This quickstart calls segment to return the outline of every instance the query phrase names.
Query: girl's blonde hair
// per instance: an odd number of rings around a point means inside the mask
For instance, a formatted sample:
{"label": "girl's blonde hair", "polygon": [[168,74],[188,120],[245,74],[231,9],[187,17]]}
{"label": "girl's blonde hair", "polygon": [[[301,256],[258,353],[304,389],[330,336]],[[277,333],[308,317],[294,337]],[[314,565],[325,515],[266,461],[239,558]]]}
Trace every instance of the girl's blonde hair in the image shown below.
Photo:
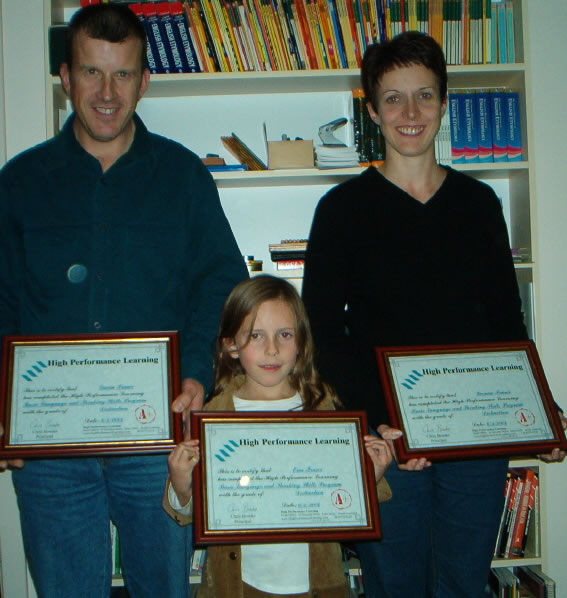
{"label": "girl's blonde hair", "polygon": [[241,282],[232,291],[226,299],[221,317],[216,348],[217,363],[213,396],[220,394],[230,385],[234,378],[245,374],[239,360],[232,357],[224,339],[234,340],[247,316],[252,315],[250,334],[260,305],[267,301],[281,300],[289,307],[295,317],[296,342],[298,354],[297,361],[290,375],[290,384],[302,397],[304,410],[314,409],[323,399],[325,395],[332,395],[330,388],[321,381],[314,365],[314,346],[309,323],[303,302],[293,285],[283,279],[267,275],[260,275]]}

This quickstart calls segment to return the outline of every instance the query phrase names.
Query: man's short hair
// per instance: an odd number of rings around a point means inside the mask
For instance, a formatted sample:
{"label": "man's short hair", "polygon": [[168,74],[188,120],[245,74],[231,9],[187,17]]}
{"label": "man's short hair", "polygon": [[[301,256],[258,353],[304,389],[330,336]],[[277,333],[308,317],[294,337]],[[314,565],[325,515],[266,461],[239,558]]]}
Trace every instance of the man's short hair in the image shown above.
{"label": "man's short hair", "polygon": [[66,62],[70,70],[73,59],[73,48],[76,37],[82,30],[91,38],[116,43],[122,42],[129,37],[139,39],[141,43],[141,59],[142,71],[146,66],[146,32],[143,24],[130,8],[126,5],[104,4],[88,5],[75,13],[71,19],[67,28],[66,43]]}

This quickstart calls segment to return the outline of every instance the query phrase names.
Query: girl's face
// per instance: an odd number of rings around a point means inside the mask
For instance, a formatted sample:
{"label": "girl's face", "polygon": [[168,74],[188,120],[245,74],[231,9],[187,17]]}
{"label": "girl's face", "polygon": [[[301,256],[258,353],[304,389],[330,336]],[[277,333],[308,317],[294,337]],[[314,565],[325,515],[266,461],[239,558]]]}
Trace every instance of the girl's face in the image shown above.
{"label": "girl's face", "polygon": [[372,118],[380,127],[386,142],[386,155],[392,156],[392,152],[405,157],[420,156],[434,151],[434,141],[447,105],[447,98],[441,100],[437,80],[433,72],[421,64],[398,68],[383,74],[377,90],[377,111],[368,103],[368,109]]}
{"label": "girl's face", "polygon": [[225,339],[225,344],[233,358],[238,358],[246,374],[246,381],[238,391],[238,397],[245,399],[275,400],[292,397],[295,393],[289,381],[289,375],[296,364],[298,353],[296,341],[296,323],[294,315],[288,304],[281,300],[270,300],[261,304],[253,322],[250,314],[246,317],[234,339]]}

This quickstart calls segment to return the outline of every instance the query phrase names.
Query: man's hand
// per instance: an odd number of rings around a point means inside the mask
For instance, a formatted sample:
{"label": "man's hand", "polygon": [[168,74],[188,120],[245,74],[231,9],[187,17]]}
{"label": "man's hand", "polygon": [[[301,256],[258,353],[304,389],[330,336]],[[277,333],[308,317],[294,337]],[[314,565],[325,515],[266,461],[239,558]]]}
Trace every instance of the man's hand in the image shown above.
{"label": "man's hand", "polygon": [[[4,471],[8,468],[22,468],[24,465],[24,461],[20,459],[13,459],[11,460],[0,460],[0,472]],[[3,436],[4,431],[1,422],[0,425],[0,436]]]}
{"label": "man's hand", "polygon": [[190,430],[189,419],[191,411],[196,411],[202,408],[204,400],[204,388],[201,383],[194,379],[188,378],[183,380],[181,393],[177,396],[172,405],[172,408],[174,412],[183,414],[184,426],[184,440],[190,440]]}
{"label": "man's hand", "polygon": [[[566,452],[558,448],[554,448],[551,453],[543,454],[537,456],[543,461],[549,463],[554,462],[559,462],[563,461],[566,455]],[[564,413],[559,412],[559,416],[563,430],[567,430],[567,420],[563,414]]]}
{"label": "man's hand", "polygon": [[431,466],[431,462],[424,458],[416,459],[410,459],[407,463],[401,464],[398,462],[393,440],[402,436],[402,431],[383,424],[377,427],[378,432],[383,439],[387,440],[390,444],[392,453],[400,470],[415,471],[420,471]]}

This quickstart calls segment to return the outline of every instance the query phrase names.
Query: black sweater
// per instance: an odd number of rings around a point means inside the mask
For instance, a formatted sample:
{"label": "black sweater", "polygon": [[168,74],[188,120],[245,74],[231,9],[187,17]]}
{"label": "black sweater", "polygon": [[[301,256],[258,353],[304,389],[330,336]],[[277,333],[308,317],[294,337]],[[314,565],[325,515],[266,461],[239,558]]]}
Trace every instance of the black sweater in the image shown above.
{"label": "black sweater", "polygon": [[489,186],[449,168],[445,181],[433,196],[424,205],[387,180],[373,167],[358,176],[335,187],[322,198],[315,213],[308,245],[303,286],[303,295],[312,326],[317,352],[317,364],[322,377],[333,385],[347,409],[366,409],[371,425],[388,424],[373,347],[522,340],[527,338],[506,227],[499,200]]}

